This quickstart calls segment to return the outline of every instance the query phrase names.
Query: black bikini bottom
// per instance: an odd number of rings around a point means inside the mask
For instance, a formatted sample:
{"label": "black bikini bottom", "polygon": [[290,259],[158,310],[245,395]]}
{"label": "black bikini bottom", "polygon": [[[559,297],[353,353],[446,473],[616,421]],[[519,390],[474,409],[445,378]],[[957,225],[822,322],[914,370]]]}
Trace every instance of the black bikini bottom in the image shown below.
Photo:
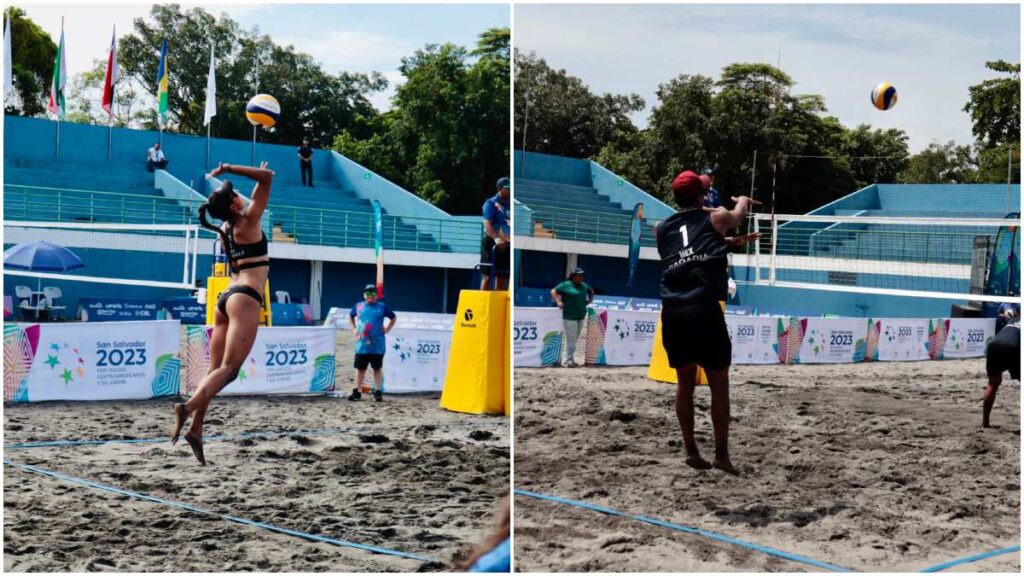
{"label": "black bikini bottom", "polygon": [[217,307],[226,318],[228,315],[226,309],[227,300],[234,294],[237,293],[244,294],[256,300],[262,309],[264,303],[262,295],[260,293],[248,286],[242,285],[232,286],[223,292],[218,299]]}

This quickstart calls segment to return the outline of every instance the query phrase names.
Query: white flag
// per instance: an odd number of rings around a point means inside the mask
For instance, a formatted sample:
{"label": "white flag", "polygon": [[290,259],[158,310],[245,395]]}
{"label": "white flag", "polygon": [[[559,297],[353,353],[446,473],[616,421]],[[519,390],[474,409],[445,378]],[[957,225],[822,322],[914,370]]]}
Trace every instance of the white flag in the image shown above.
{"label": "white flag", "polygon": [[215,76],[214,53],[213,45],[211,43],[210,64],[207,83],[207,89],[204,119],[204,125],[208,126],[212,118],[217,114],[216,105],[216,85]]}
{"label": "white flag", "polygon": [[3,89],[5,102],[13,92],[12,52],[11,43],[11,19],[9,13],[7,19],[4,34],[4,85]]}

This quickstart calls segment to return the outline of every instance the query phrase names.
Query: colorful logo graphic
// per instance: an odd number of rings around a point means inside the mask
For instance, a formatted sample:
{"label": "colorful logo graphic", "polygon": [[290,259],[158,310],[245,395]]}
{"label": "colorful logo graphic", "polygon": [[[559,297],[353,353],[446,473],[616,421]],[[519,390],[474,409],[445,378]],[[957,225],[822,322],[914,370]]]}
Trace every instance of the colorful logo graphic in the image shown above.
{"label": "colorful logo graphic", "polygon": [[[868,320],[866,349],[864,359],[866,361],[878,361],[879,357],[879,346],[881,327],[881,321],[876,321],[869,318]],[[891,325],[886,327],[884,336],[891,342],[895,336],[889,334],[893,331]]]}
{"label": "colorful logo graphic", "polygon": [[950,319],[935,319],[929,321],[929,337],[926,345],[930,359],[942,359],[944,356],[944,350],[949,329],[950,323]]}
{"label": "colorful logo graphic", "polygon": [[618,337],[620,341],[628,339],[631,335],[631,330],[629,321],[622,318],[617,318],[613,326],[613,331]]}
{"label": "colorful logo graphic", "polygon": [[65,387],[69,386],[72,382],[84,380],[87,372],[85,362],[78,349],[65,342],[53,342],[38,356],[47,358],[42,362],[50,367],[49,374],[63,383]]}
{"label": "colorful logo graphic", "polygon": [[799,362],[799,351],[803,341],[805,332],[807,325],[807,318],[801,318],[791,317],[789,318],[779,318],[777,326],[778,340],[776,347],[780,362],[784,364],[794,364]]}
{"label": "colorful logo graphic", "polygon": [[604,342],[607,330],[608,314],[606,310],[598,311],[592,308],[588,308],[587,327],[587,336],[585,348],[585,364],[602,365],[606,364],[606,355],[604,347]]}

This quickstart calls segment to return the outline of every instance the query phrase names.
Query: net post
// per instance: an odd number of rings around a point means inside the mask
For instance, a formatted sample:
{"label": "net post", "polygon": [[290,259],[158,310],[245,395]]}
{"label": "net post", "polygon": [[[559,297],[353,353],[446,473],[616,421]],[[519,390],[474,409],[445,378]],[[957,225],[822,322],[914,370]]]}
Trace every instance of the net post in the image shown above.
{"label": "net post", "polygon": [[776,281],[777,257],[778,221],[773,213],[772,220],[772,231],[771,250],[769,276],[769,285],[775,285]]}

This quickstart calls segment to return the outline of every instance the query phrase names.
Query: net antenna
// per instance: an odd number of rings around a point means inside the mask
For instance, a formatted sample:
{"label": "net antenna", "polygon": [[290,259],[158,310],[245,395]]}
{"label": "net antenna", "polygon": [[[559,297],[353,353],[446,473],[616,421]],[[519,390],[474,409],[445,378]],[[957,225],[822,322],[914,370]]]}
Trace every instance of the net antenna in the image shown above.
{"label": "net antenna", "polygon": [[[142,224],[15,221],[6,220],[4,224],[4,244],[9,245],[45,241],[65,247],[78,254],[85,264],[85,268],[75,272],[62,273],[4,269],[4,275],[27,277],[41,279],[192,290],[196,288],[197,255],[199,248],[199,226],[189,224]],[[137,267],[111,265],[109,258],[104,258],[103,271],[110,275],[89,274],[93,250],[167,255],[176,256],[175,266],[159,266],[141,270]],[[159,279],[153,279],[154,273],[164,277]],[[203,243],[212,241],[205,237]],[[92,272],[100,267],[94,265]],[[180,280],[176,271],[180,269]]]}
{"label": "net antenna", "polygon": [[[1019,214],[1012,218],[953,218],[764,214],[751,214],[754,229],[762,234],[754,243],[752,254],[733,254],[734,266],[748,268],[748,274],[737,276],[737,283],[842,292],[949,299],[980,302],[1020,302],[1020,296],[1008,294],[979,294],[972,290],[972,272],[976,272],[975,246],[978,241],[993,246],[1001,228],[1022,226]],[[1014,270],[1018,287],[1020,270],[1018,265]]]}

